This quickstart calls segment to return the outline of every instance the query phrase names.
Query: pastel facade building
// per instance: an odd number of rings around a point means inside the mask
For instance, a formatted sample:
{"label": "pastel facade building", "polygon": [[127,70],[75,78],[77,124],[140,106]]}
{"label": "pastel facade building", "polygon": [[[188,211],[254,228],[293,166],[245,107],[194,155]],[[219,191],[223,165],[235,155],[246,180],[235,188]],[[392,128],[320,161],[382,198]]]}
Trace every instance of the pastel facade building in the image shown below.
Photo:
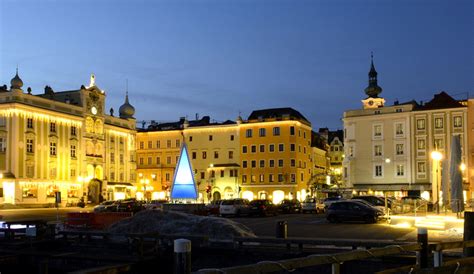
{"label": "pastel facade building", "polygon": [[[93,203],[98,203],[103,199],[121,197],[130,197],[134,195],[133,187],[135,166],[135,128],[134,109],[128,102],[128,95],[125,103],[121,108],[120,117],[113,116],[113,110],[109,116],[104,112],[106,95],[104,91],[97,87],[93,74],[88,87],[82,86],[77,90],[56,92],[50,87],[46,85],[44,93],[34,95],[29,87],[25,93],[22,89],[23,83],[17,73],[11,81],[10,90],[6,85],[0,88],[0,168],[2,175],[0,181],[0,202],[27,205],[40,205],[53,204],[55,200],[55,193],[60,191],[62,205],[75,204],[82,198]],[[111,152],[116,154],[115,160],[111,160]]]}

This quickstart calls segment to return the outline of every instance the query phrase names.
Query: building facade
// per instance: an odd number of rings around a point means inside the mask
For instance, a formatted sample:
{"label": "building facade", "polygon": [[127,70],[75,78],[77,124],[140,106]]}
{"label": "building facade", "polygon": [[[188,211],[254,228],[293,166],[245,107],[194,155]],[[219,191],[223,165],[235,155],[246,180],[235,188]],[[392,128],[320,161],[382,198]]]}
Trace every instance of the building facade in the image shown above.
{"label": "building facade", "polygon": [[[0,88],[0,168],[2,172],[0,188],[0,202],[27,205],[41,205],[54,204],[56,192],[60,193],[62,206],[75,204],[81,199],[94,203],[112,197],[121,191],[120,197],[134,196],[133,186],[135,165],[135,120],[133,116],[133,107],[128,104],[128,95],[119,117],[113,116],[113,110],[109,116],[104,113],[106,95],[104,91],[97,87],[93,74],[88,87],[82,86],[77,90],[57,92],[47,85],[43,94],[34,95],[29,87],[26,93],[22,90],[23,82],[17,73],[11,81],[10,90],[6,85]],[[117,161],[110,160],[110,155],[113,151],[117,156]],[[119,177],[113,179],[114,172]]]}
{"label": "building facade", "polygon": [[355,193],[364,194],[386,194],[397,197],[409,195],[420,195],[437,203],[440,190],[442,173],[449,171],[441,169],[442,162],[431,158],[431,152],[436,151],[441,153],[444,159],[449,159],[452,135],[461,135],[462,154],[463,163],[467,163],[467,128],[467,116],[468,110],[466,101],[457,101],[444,92],[435,95],[432,100],[424,104],[419,104],[414,101],[386,106],[384,99],[378,96],[382,90],[377,83],[377,73],[372,62],[369,74],[369,86],[366,90],[367,98],[362,101],[364,109],[345,111],[344,116],[344,145],[343,178],[347,186],[353,187]]}

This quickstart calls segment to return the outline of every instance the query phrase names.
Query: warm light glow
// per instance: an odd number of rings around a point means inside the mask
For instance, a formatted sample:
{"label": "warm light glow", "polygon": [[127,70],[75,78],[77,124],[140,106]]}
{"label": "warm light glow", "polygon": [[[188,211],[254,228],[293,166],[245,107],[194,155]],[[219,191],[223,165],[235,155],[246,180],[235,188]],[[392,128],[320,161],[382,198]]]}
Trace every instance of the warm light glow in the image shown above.
{"label": "warm light glow", "polygon": [[126,196],[124,192],[114,192],[114,200],[125,199]]}
{"label": "warm light glow", "polygon": [[426,200],[430,200],[430,192],[426,191],[423,191],[420,196],[422,198]]}
{"label": "warm light glow", "polygon": [[74,127],[81,128],[82,126],[82,121],[77,121],[64,118],[41,113],[33,112],[30,110],[24,110],[16,108],[11,108],[7,109],[1,109],[0,112],[0,116],[4,116],[11,117],[16,115],[17,116],[21,117],[32,118],[36,120],[50,122],[50,121],[55,122],[58,124],[69,125],[76,126]]}
{"label": "warm light glow", "polygon": [[391,161],[391,159],[390,158],[386,158],[385,161],[385,163],[389,164]]}
{"label": "warm light glow", "polygon": [[464,172],[466,169],[466,165],[463,163],[461,163],[460,168],[460,170]]}
{"label": "warm light glow", "polygon": [[400,223],[393,225],[398,228],[410,228],[413,226],[409,223],[407,222],[404,222]]}
{"label": "warm light glow", "polygon": [[84,178],[82,176],[78,176],[77,179],[78,182],[80,183],[84,182]]}
{"label": "warm light glow", "polygon": [[443,158],[443,155],[438,151],[433,151],[431,154],[431,158],[434,160],[439,161]]}
{"label": "warm light glow", "polygon": [[274,204],[278,204],[283,200],[285,195],[284,196],[284,192],[280,190],[277,190],[273,192],[273,202]]}
{"label": "warm light glow", "polygon": [[242,198],[247,199],[250,201],[252,201],[254,199],[254,195],[252,191],[244,191],[242,194]]}
{"label": "warm light glow", "polygon": [[326,177],[326,183],[327,185],[331,185],[331,178],[328,174]]}

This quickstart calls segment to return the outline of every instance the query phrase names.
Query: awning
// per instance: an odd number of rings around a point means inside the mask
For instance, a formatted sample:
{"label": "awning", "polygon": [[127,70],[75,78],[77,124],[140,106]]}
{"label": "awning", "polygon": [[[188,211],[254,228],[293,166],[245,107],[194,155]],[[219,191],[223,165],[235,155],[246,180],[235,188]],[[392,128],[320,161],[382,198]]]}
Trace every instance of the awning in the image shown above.
{"label": "awning", "polygon": [[354,184],[354,189],[360,191],[366,191],[370,190],[375,191],[402,191],[415,190],[426,191],[431,190],[431,184],[427,183],[426,184],[422,184],[418,183],[418,184],[368,184]]}
{"label": "awning", "polygon": [[126,182],[108,182],[107,185],[114,186],[133,186],[133,184]]}

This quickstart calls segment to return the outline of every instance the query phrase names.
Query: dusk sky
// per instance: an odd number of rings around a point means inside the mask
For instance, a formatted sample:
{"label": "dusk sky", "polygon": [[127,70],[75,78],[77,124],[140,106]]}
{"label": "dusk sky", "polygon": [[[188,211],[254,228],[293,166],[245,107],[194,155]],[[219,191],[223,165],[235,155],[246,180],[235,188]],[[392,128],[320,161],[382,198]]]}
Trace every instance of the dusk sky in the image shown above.
{"label": "dusk sky", "polygon": [[434,93],[444,90],[458,99],[474,96],[474,0],[448,1],[425,0],[388,1],[299,1],[295,0],[277,1],[242,0],[238,1],[82,1],[18,1],[0,0],[0,85],[9,84],[17,65],[25,88],[32,87],[34,93],[43,93],[45,84],[57,91],[76,89],[89,83],[89,73],[95,73],[97,85],[107,92],[107,110],[112,106],[118,114],[118,108],[123,102],[128,78],[130,102],[136,107],[136,120],[176,121],[181,116],[209,115],[217,121],[235,120],[240,112],[244,120],[254,109],[292,107],[298,110],[310,120],[315,130],[320,127],[342,128],[341,118],[345,110],[361,108],[370,65],[370,54],[372,50],[383,96],[390,105],[397,99],[402,102],[414,99],[426,101],[432,98]]}

